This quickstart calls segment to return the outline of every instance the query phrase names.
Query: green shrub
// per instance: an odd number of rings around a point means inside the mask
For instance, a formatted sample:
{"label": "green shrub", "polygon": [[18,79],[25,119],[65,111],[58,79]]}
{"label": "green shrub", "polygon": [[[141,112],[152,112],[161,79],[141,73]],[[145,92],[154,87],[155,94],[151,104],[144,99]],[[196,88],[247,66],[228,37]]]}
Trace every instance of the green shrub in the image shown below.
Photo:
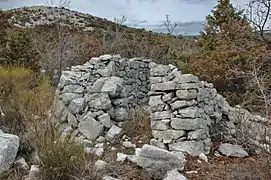
{"label": "green shrub", "polygon": [[71,134],[67,136],[63,137],[57,128],[53,128],[47,127],[37,138],[36,144],[41,162],[42,176],[44,179],[57,180],[76,179],[71,177],[77,177],[81,176],[88,167],[88,163],[93,162],[89,159],[90,157],[84,154],[84,146],[76,142]]}
{"label": "green shrub", "polygon": [[18,28],[6,28],[4,33],[5,37],[2,37],[6,40],[2,42],[2,47],[0,53],[1,58],[0,59],[0,65],[3,66],[14,66],[28,68],[34,71],[38,72],[40,67],[39,64],[39,60],[38,55],[36,51],[32,42],[30,30],[26,29]]}

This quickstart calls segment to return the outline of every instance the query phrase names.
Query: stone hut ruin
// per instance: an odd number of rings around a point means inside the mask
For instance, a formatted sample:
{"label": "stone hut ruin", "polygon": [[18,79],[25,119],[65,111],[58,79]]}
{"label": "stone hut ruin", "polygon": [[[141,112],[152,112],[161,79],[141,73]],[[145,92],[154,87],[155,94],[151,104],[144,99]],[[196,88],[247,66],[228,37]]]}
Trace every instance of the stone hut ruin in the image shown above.
{"label": "stone hut ruin", "polygon": [[[233,138],[236,134],[236,126],[249,129],[254,128],[266,128],[261,123],[265,119],[252,115],[245,110],[238,107],[232,108],[227,102],[216,90],[211,83],[201,81],[195,76],[191,74],[184,74],[176,67],[172,65],[165,65],[157,64],[149,59],[139,58],[133,58],[131,59],[123,58],[118,55],[101,55],[103,56],[93,58],[84,64],[71,67],[71,71],[64,71],[61,76],[57,91],[54,117],[61,126],[64,134],[73,130],[78,138],[84,140],[95,141],[98,137],[103,136],[108,141],[112,143],[116,142],[122,135],[122,127],[123,123],[129,116],[129,110],[139,106],[148,108],[151,121],[152,138],[150,144],[169,151],[187,153],[197,157],[202,153],[209,154],[212,144],[212,139],[218,134],[223,132],[224,138]],[[251,141],[256,144],[264,146],[260,142],[260,131],[247,131],[252,137]]]}

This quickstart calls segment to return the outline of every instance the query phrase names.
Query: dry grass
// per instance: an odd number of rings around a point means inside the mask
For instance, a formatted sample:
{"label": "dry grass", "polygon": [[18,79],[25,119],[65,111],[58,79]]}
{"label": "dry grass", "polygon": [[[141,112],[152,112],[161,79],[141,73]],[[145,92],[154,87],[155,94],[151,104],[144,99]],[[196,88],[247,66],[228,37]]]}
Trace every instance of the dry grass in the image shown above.
{"label": "dry grass", "polygon": [[197,171],[197,173],[187,175],[187,178],[193,180],[203,180],[201,179],[210,180],[230,180],[234,179],[239,180],[264,180],[271,179],[271,170],[270,172],[271,164],[271,155],[262,154],[255,156],[251,156],[247,158],[238,158],[218,157],[211,155],[209,157],[209,163],[198,163],[196,158],[188,157],[188,161],[185,168],[185,171]]}
{"label": "dry grass", "polygon": [[133,139],[131,141],[134,143],[138,143],[138,141],[142,141],[143,142],[138,144],[144,144],[149,143],[150,140],[152,136],[150,125],[150,123],[151,123],[149,114],[147,110],[143,108],[135,108],[134,110],[130,112],[130,118],[125,122],[124,127],[124,134],[128,136]]}

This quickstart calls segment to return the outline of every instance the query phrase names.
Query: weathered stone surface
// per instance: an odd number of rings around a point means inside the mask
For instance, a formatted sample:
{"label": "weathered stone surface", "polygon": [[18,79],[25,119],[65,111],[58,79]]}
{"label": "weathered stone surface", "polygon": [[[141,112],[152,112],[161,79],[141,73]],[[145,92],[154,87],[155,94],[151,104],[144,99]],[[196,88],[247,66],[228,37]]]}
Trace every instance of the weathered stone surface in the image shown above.
{"label": "weathered stone surface", "polygon": [[12,165],[15,160],[19,146],[19,137],[15,135],[11,134],[8,134],[0,132],[0,174],[4,171],[8,170]]}
{"label": "weathered stone surface", "polygon": [[171,109],[174,110],[175,110],[187,107],[192,106],[197,104],[197,101],[193,100],[189,101],[182,100],[180,101],[176,101],[170,104],[171,105]]}
{"label": "weathered stone surface", "polygon": [[172,92],[167,94],[166,94],[162,96],[162,99],[164,102],[168,102],[169,101],[174,97],[174,93]]}
{"label": "weathered stone surface", "polygon": [[123,130],[120,128],[114,125],[113,125],[106,134],[105,138],[110,142],[113,143],[117,142],[121,137],[123,133]]}
{"label": "weathered stone surface", "polygon": [[248,154],[242,147],[238,145],[234,145],[227,143],[223,143],[223,145],[222,143],[218,149],[218,151],[222,154],[226,156],[233,157],[247,157],[248,155]]}
{"label": "weathered stone surface", "polygon": [[101,90],[103,92],[105,92],[109,94],[109,96],[114,97],[115,97],[119,96],[123,88],[123,79],[115,76],[112,76],[105,80],[105,82]]}
{"label": "weathered stone surface", "polygon": [[160,121],[151,121],[151,129],[156,130],[168,130],[170,127],[170,120],[162,120]]}
{"label": "weathered stone surface", "polygon": [[192,140],[201,140],[205,139],[209,137],[209,130],[207,127],[203,129],[198,129],[194,131],[189,132],[187,136],[187,139]]}
{"label": "weathered stone surface", "polygon": [[79,85],[67,85],[65,86],[64,86],[62,91],[60,92],[63,93],[76,93],[74,92],[78,89],[83,87]]}
{"label": "weathered stone surface", "polygon": [[187,178],[181,174],[179,173],[177,169],[173,169],[173,170],[168,171],[164,179],[162,180],[187,180]]}
{"label": "weathered stone surface", "polygon": [[178,113],[181,117],[186,118],[197,118],[201,117],[201,115],[198,107],[187,107],[189,108],[181,109],[179,110]]}
{"label": "weathered stone surface", "polygon": [[58,86],[59,90],[60,89],[67,85],[70,85],[75,83],[73,80],[66,76],[62,74],[60,78],[60,79]]}
{"label": "weathered stone surface", "polygon": [[94,119],[90,117],[88,117],[82,121],[78,124],[78,129],[83,135],[84,136],[90,140],[94,140],[102,134],[104,129],[102,124]]}
{"label": "weathered stone surface", "polygon": [[89,92],[94,93],[100,93],[102,88],[103,87],[105,82],[105,78],[100,78],[96,80],[89,90]]}
{"label": "weathered stone surface", "polygon": [[96,93],[98,94],[93,94],[86,97],[86,101],[88,101],[88,103],[89,107],[94,108],[98,110],[109,110],[112,106],[110,99],[108,95],[109,94],[103,93]]}
{"label": "weathered stone surface", "polygon": [[170,71],[170,67],[165,65],[156,65],[155,67],[151,68],[150,72],[150,76],[163,76],[168,75],[166,74]]}
{"label": "weathered stone surface", "polygon": [[127,109],[123,108],[119,108],[115,109],[115,121],[122,121],[127,120],[129,115]]}
{"label": "weathered stone surface", "polygon": [[166,82],[154,84],[151,85],[151,90],[154,91],[166,91],[175,90],[177,85],[176,82],[170,81],[168,81]]}
{"label": "weathered stone surface", "polygon": [[162,111],[160,112],[155,112],[151,114],[151,119],[154,120],[169,119],[171,118],[171,115],[169,111]]}
{"label": "weathered stone surface", "polygon": [[73,114],[69,113],[67,119],[70,126],[74,128],[78,127],[78,123],[77,119]]}
{"label": "weathered stone surface", "polygon": [[103,61],[109,61],[112,57],[112,55],[108,54],[104,54],[106,55],[101,55],[99,58]]}
{"label": "weathered stone surface", "polygon": [[26,160],[22,157],[17,157],[15,161],[14,162],[14,167],[18,168],[22,170],[29,170],[29,166],[26,162]]}
{"label": "weathered stone surface", "polygon": [[184,90],[193,89],[199,89],[200,86],[199,83],[185,83],[183,84],[178,84],[176,87],[176,89]]}
{"label": "weathered stone surface", "polygon": [[150,145],[155,146],[159,148],[167,150],[167,149],[166,145],[162,142],[158,140],[154,139],[151,139],[150,141]]}
{"label": "weathered stone surface", "polygon": [[178,83],[178,84],[191,83],[195,83],[199,82],[198,77],[195,76],[191,74],[178,74],[174,79],[174,81]]}
{"label": "weathered stone surface", "polygon": [[94,165],[94,167],[93,165],[94,172],[100,171],[106,169],[106,168],[108,164],[109,163],[105,163],[107,162],[101,160],[97,160]]}
{"label": "weathered stone surface", "polygon": [[68,107],[68,109],[69,109],[71,113],[75,114],[79,114],[81,112],[85,109],[86,103],[84,98],[75,98],[77,99],[73,99],[70,103]]}
{"label": "weathered stone surface", "polygon": [[185,118],[186,119],[180,118],[172,118],[171,122],[171,126],[173,129],[180,130],[195,130],[200,128],[204,128],[204,126],[206,126],[204,122],[204,119],[200,118],[193,119]]}
{"label": "weathered stone surface", "polygon": [[158,139],[165,140],[175,140],[179,138],[184,136],[186,134],[185,131],[179,130],[174,130],[170,129],[165,131],[152,130],[152,133],[153,137],[154,137]]}
{"label": "weathered stone surface", "polygon": [[163,170],[171,170],[175,168],[182,170],[184,168],[184,164],[186,161],[184,156],[182,153],[176,154],[154,146],[148,145],[145,144],[139,152],[138,151],[137,158],[137,165],[141,167],[146,169]]}
{"label": "weathered stone surface", "polygon": [[197,96],[197,90],[193,89],[189,90],[177,90],[176,92],[176,96],[181,99],[184,100],[191,100],[196,98]]}
{"label": "weathered stone surface", "polygon": [[108,128],[112,127],[112,124],[111,119],[109,115],[110,114],[105,113],[105,114],[98,116],[98,120],[104,125],[104,127]]}
{"label": "weathered stone surface", "polygon": [[161,95],[157,96],[151,96],[149,99],[149,104],[152,108],[152,109],[156,110],[161,111],[163,110],[166,104],[162,101],[161,96]]}
{"label": "weathered stone surface", "polygon": [[70,93],[63,93],[65,94],[61,94],[59,97],[61,101],[62,99],[62,101],[65,105],[69,105],[69,103],[74,99],[81,98],[84,96],[82,94]]}
{"label": "weathered stone surface", "polygon": [[185,153],[187,153],[193,156],[198,156],[202,153],[204,153],[204,148],[203,141],[180,141],[182,142],[178,142],[170,144],[169,145],[169,150],[172,151],[179,151]]}

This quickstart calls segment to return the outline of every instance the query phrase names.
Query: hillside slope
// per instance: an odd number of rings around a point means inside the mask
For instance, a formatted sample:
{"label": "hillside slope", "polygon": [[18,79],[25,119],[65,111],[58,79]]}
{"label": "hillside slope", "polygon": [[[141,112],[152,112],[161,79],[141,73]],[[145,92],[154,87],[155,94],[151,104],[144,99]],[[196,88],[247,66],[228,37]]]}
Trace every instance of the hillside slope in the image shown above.
{"label": "hillside slope", "polygon": [[8,22],[12,31],[7,30],[7,34],[13,38],[9,32],[23,31],[27,31],[32,40],[33,46],[38,53],[42,68],[52,73],[54,69],[59,69],[59,59],[64,62],[61,66],[67,67],[84,62],[91,57],[107,53],[114,54],[119,54],[124,57],[143,57],[155,59],[159,59],[161,63],[171,63],[176,65],[176,63],[186,64],[186,55],[195,49],[195,44],[194,37],[173,36],[168,34],[157,33],[140,29],[133,28],[97,17],[63,8],[50,7],[44,6],[27,7],[19,8],[3,11],[0,17],[2,22]]}

